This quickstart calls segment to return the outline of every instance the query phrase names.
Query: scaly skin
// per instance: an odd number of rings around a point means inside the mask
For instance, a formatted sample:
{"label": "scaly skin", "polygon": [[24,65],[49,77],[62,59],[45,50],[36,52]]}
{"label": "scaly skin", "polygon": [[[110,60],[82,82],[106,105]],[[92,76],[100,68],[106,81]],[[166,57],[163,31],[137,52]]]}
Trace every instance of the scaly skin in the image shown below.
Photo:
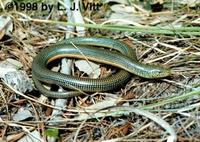
{"label": "scaly skin", "polygon": [[[84,93],[85,92],[92,92],[113,90],[114,89],[121,86],[127,82],[131,76],[130,72],[131,73],[142,77],[151,79],[154,78],[162,78],[170,75],[170,70],[164,68],[159,66],[151,65],[146,65],[138,62],[133,49],[122,43],[116,40],[105,38],[70,38],[50,47],[43,49],[34,59],[32,66],[32,73],[33,79],[37,88],[45,95],[49,97],[56,98],[64,98],[76,96]],[[52,71],[47,68],[47,64],[52,61],[63,57],[78,58],[83,59],[87,58],[89,60],[95,61],[101,63],[108,64],[120,68],[121,70],[115,74],[109,76],[105,78],[94,79],[84,78],[80,78]],[[42,86],[41,82],[46,82],[46,83],[59,85],[77,91],[63,92],[57,92],[48,90]],[[98,46],[118,50],[120,53],[98,48],[92,47],[90,46]]]}

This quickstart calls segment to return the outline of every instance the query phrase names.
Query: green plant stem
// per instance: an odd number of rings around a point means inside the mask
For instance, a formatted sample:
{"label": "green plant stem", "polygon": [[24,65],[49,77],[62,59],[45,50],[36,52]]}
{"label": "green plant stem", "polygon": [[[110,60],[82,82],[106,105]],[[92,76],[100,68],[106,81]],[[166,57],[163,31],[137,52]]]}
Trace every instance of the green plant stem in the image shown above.
{"label": "green plant stem", "polygon": [[156,107],[163,106],[163,105],[177,101],[183,100],[196,95],[200,95],[200,89],[199,88],[195,90],[181,95],[170,98],[157,103],[154,103],[152,104],[139,107],[141,109],[148,109],[146,110],[152,109]]}
{"label": "green plant stem", "polygon": [[112,25],[108,24],[104,25],[98,24],[91,24],[73,23],[65,22],[61,21],[47,20],[35,19],[31,19],[31,21],[44,23],[57,24],[67,25],[83,27],[88,28],[100,29],[116,31],[131,32],[136,32],[150,34],[160,34],[175,35],[179,34],[183,35],[187,35],[200,36],[200,27],[182,27],[178,28],[172,27],[173,28],[167,27],[144,27],[128,26]]}

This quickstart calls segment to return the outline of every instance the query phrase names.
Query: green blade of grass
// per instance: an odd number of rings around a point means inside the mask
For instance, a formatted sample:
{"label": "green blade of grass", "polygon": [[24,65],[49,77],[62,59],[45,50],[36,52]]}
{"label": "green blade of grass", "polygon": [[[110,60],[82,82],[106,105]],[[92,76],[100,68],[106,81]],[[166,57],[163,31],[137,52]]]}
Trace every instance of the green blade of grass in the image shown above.
{"label": "green blade of grass", "polygon": [[108,30],[115,31],[130,32],[134,32],[146,34],[163,34],[172,35],[176,35],[178,34],[192,36],[190,35],[196,36],[200,36],[200,27],[182,27],[178,28],[172,27],[173,28],[167,27],[141,27],[131,26],[115,25],[105,24],[107,25],[95,24],[88,24],[76,23],[72,23],[61,21],[47,20],[35,19],[31,19],[31,21],[44,23],[55,24],[69,25],[73,26],[77,26],[81,27],[97,29]]}
{"label": "green blade of grass", "polygon": [[200,88],[196,89],[193,90],[193,91],[180,95],[170,98],[164,100],[159,102],[143,106],[139,107],[141,109],[149,109],[147,110],[152,109],[156,107],[162,106],[166,104],[175,102],[176,101],[184,100],[190,97],[192,97],[196,95],[200,95]]}

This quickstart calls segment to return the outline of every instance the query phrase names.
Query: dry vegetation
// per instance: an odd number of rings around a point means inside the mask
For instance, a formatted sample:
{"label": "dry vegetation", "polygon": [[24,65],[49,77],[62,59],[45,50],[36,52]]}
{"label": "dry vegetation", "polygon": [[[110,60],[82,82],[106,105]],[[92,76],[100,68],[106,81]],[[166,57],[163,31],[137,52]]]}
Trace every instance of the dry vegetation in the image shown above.
{"label": "dry vegetation", "polygon": [[[171,130],[162,129],[162,121],[157,123],[144,115],[140,115],[135,108],[143,109],[162,119],[166,121],[176,133],[178,141],[200,141],[200,71],[200,37],[200,9],[200,3],[196,3],[192,0],[187,3],[183,1],[169,1],[154,3],[152,1],[148,3],[136,1],[129,1],[129,4],[116,5],[119,0],[114,1],[110,0],[110,3],[104,3],[100,11],[83,11],[82,14],[86,23],[95,23],[99,24],[106,23],[146,27],[150,26],[178,28],[183,27],[196,27],[195,31],[189,31],[184,33],[180,33],[175,30],[173,34],[137,32],[120,31],[120,26],[118,31],[114,31],[106,29],[86,28],[84,36],[91,37],[95,36],[113,38],[123,41],[135,49],[139,60],[144,63],[162,65],[172,69],[172,75],[168,78],[152,80],[145,79],[135,76],[126,84],[121,88],[110,92],[96,93],[86,96],[82,96],[65,99],[65,106],[55,105],[57,100],[43,97],[35,88],[29,89],[24,93],[19,90],[16,86],[5,81],[1,80],[0,85],[0,141],[6,141],[13,142],[21,139],[32,132],[37,132],[40,136],[33,134],[36,137],[34,141],[51,141],[48,137],[53,137],[59,141],[107,141],[111,140],[116,141],[163,141],[170,140],[169,134]],[[34,58],[41,49],[62,40],[68,35],[78,36],[82,33],[68,30],[66,25],[54,21],[67,21],[66,11],[59,11],[55,9],[50,13],[46,11],[42,12],[35,10],[8,10],[1,10],[0,16],[10,17],[13,28],[10,34],[5,33],[9,24],[0,29],[0,60],[4,61],[9,58],[19,61],[23,65],[19,70],[24,71],[27,76],[27,80],[32,78],[31,73],[31,65]],[[18,120],[13,118],[17,114],[24,115],[31,114]],[[56,118],[52,112],[57,109],[63,110]],[[106,73],[110,69],[103,65],[101,73]],[[0,0],[1,6],[7,3]],[[40,1],[39,3],[47,3],[47,1]],[[76,75],[81,73],[75,70]],[[55,130],[51,134],[49,130]],[[50,135],[57,135],[58,131],[58,137]],[[119,19],[115,22],[113,19]],[[93,108],[91,111],[89,107]]]}

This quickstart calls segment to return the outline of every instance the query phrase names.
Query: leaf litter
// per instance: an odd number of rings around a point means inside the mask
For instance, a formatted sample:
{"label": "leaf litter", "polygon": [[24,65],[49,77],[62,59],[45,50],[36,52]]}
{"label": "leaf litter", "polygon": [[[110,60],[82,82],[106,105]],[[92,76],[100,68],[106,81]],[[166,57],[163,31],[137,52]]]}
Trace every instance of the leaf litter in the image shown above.
{"label": "leaf litter", "polygon": [[[105,30],[88,29],[87,36],[94,36],[98,35],[121,40],[128,39],[133,44],[140,62],[146,63],[157,64],[172,68],[173,74],[171,77],[159,80],[148,80],[135,76],[126,84],[121,88],[108,92],[97,92],[88,96],[80,96],[68,99],[66,105],[57,107],[51,105],[51,99],[47,98],[44,102],[40,102],[40,93],[35,90],[33,91],[29,90],[26,83],[20,84],[19,88],[11,85],[11,89],[3,82],[0,83],[0,95],[2,99],[0,101],[1,110],[0,117],[1,136],[0,140],[5,141],[12,138],[12,141],[22,140],[24,135],[40,130],[34,137],[41,141],[46,128],[54,128],[60,130],[59,141],[96,141],[162,141],[166,140],[171,141],[175,141],[177,135],[177,140],[182,141],[199,141],[199,95],[194,95],[188,98],[176,100],[171,103],[166,102],[153,108],[145,110],[149,116],[159,117],[153,120],[146,116],[141,114],[143,107],[165,101],[170,98],[186,94],[199,89],[200,82],[199,63],[199,45],[200,41],[199,36],[193,36],[188,33],[188,36],[183,36],[176,33],[173,35],[166,35],[148,34],[137,32],[116,32]],[[83,15],[95,23],[106,24],[110,23],[115,24],[147,27],[152,26],[168,27],[169,26],[177,27],[188,26],[198,26],[199,20],[198,3],[194,1],[169,2],[161,1],[158,3],[164,7],[155,12],[151,9],[155,3],[143,3],[140,1],[122,2],[115,0],[108,0],[101,10],[107,14],[104,17],[98,12],[93,12],[98,19],[93,18],[87,11]],[[26,77],[17,79],[21,81],[31,77],[31,63],[35,55],[43,48],[57,42],[62,41],[65,31],[61,30],[58,25],[43,23],[30,22],[23,19],[27,16],[31,16],[31,13],[21,12],[20,14],[15,11],[6,12],[13,16],[4,16],[6,11],[2,11],[1,18],[10,20],[1,20],[0,29],[1,33],[0,38],[1,43],[0,48],[1,60],[13,59],[19,61],[20,66],[20,70],[25,71]],[[57,120],[56,126],[48,124],[56,121],[49,119],[53,116],[46,112],[54,108],[60,110],[61,120]],[[46,13],[41,13],[33,12],[33,18],[37,18],[42,19],[46,17],[54,19]],[[67,18],[54,10],[53,14],[57,16],[57,19]],[[71,74],[81,76],[83,73],[74,69]],[[10,67],[6,66],[6,68],[0,68],[0,72],[8,72]],[[9,116],[22,115],[22,118],[15,119]],[[110,68],[100,66],[99,69],[109,70]],[[160,127],[166,122],[166,130]],[[28,91],[21,90],[20,87],[25,87]],[[20,109],[25,110],[22,114],[18,112]],[[18,73],[19,69],[14,67]],[[14,75],[11,78],[18,76]],[[140,108],[141,110],[134,108]]]}

